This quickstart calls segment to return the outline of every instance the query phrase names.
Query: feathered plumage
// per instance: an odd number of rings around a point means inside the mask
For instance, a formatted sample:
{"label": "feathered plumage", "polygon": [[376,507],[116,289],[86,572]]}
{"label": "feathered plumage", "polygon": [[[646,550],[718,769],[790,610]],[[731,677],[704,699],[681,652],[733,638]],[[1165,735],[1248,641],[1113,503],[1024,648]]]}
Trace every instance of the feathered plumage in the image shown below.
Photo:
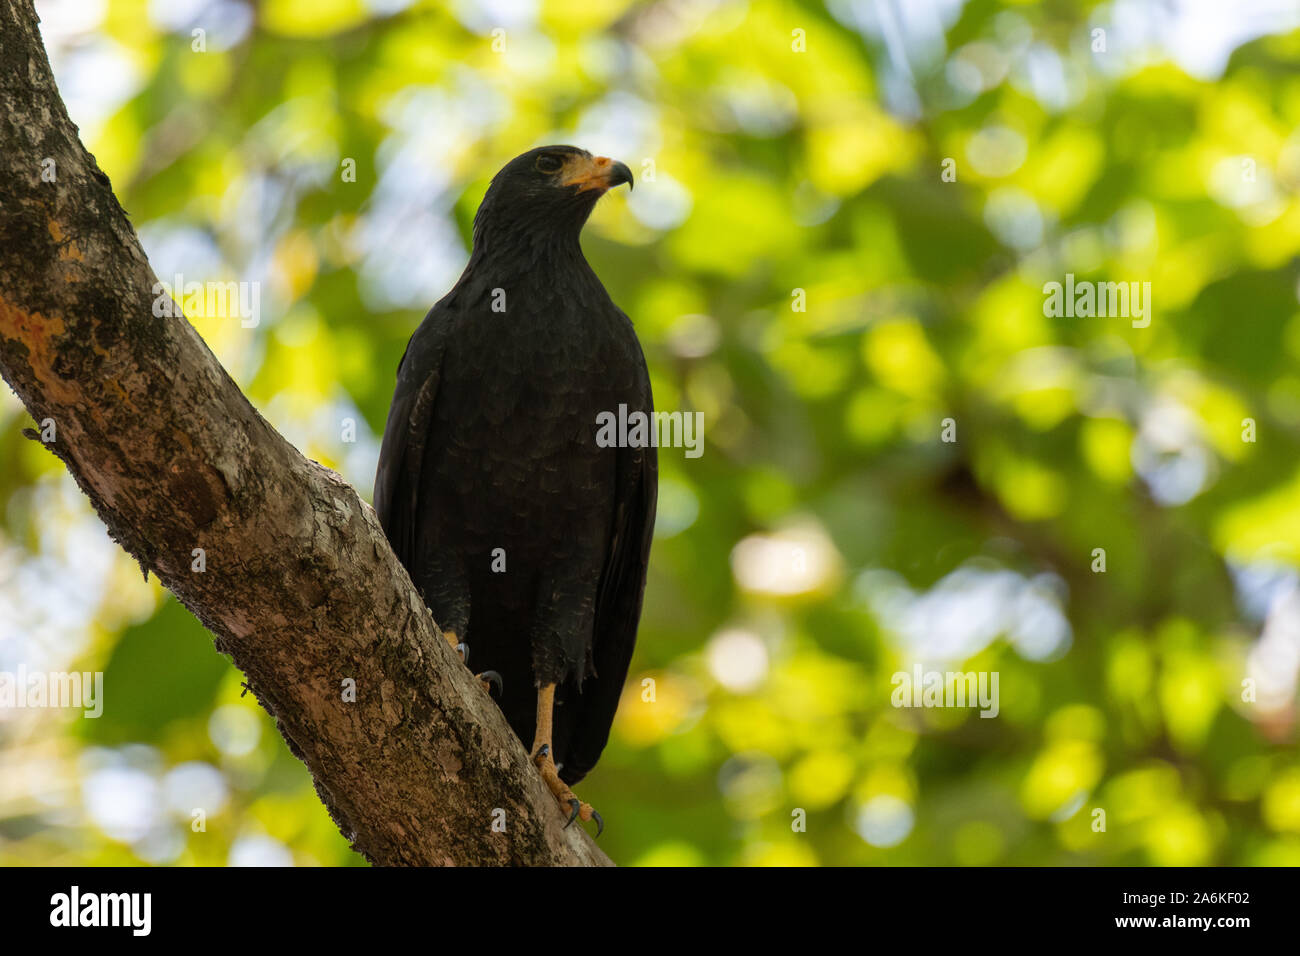
{"label": "feathered plumage", "polygon": [[518,156],[493,179],[476,217],[471,259],[455,287],[431,309],[407,345],[383,439],[373,501],[389,540],[441,626],[469,645],[474,668],[496,670],[504,680],[499,703],[515,733],[527,744],[536,732],[538,687],[556,683],[553,752],[565,783],[575,783],[594,766],[605,745],[632,654],[641,607],[656,505],[657,469],[655,448],[598,447],[597,415],[626,404],[629,410],[653,411],[645,359],[629,319],[612,301],[583,256],[578,236],[598,197],[612,185],[632,180],[627,168],[571,147],[546,147]]}

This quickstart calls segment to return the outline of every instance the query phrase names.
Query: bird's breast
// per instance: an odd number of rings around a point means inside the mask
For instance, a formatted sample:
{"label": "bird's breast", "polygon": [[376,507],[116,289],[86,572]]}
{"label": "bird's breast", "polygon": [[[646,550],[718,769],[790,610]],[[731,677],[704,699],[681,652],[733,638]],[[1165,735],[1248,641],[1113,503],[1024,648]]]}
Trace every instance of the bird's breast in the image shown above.
{"label": "bird's breast", "polygon": [[540,537],[571,537],[578,523],[608,523],[617,477],[617,449],[597,445],[598,416],[623,404],[633,409],[650,407],[639,350],[626,319],[611,306],[608,314],[575,315],[574,304],[555,296],[507,297],[505,312],[465,316],[447,342],[435,415],[435,475],[440,499],[459,511],[466,539],[488,542],[513,541],[541,545]]}

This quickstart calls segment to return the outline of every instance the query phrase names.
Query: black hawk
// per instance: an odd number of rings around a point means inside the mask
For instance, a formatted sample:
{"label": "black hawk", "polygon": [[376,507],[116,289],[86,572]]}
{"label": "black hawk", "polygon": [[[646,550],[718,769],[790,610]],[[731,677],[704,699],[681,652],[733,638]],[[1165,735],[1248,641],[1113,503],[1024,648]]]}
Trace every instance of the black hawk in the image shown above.
{"label": "black hawk", "polygon": [[475,217],[470,261],[452,290],[434,305],[407,344],[383,438],[374,493],[375,510],[394,549],[447,637],[497,687],[500,707],[518,738],[527,743],[542,775],[570,818],[603,820],[569,788],[592,769],[606,744],[634,648],[656,509],[657,463],[655,447],[611,447],[597,440],[601,413],[653,413],[646,362],[629,318],[614,304],[582,253],[578,235],[601,195],[633,178],[627,166],[567,145],[530,150],[507,164],[493,179]]}

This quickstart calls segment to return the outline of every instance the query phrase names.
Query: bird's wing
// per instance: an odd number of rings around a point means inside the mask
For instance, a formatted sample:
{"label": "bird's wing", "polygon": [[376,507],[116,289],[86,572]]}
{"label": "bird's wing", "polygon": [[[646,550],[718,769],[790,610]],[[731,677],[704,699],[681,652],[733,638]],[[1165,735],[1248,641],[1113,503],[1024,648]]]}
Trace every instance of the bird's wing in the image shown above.
{"label": "bird's wing", "polygon": [[592,652],[595,675],[584,680],[580,692],[568,699],[566,719],[572,722],[561,775],[571,785],[581,779],[596,763],[608,739],[633,652],[644,592],[657,503],[657,448],[628,448],[618,450],[618,493],[615,504],[612,540],[596,601]]}
{"label": "bird's wing", "polygon": [[396,556],[410,572],[416,556],[418,528],[417,512],[421,473],[441,372],[446,316],[439,316],[436,305],[412,337],[398,369],[397,383],[382,442],[373,496],[374,507]]}

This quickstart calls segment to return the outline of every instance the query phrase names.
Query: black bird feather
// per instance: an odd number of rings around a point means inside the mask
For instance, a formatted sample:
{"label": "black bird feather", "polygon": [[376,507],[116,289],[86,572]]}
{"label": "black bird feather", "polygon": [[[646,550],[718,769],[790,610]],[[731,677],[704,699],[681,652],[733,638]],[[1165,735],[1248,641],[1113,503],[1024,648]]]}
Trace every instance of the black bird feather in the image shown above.
{"label": "black bird feather", "polygon": [[526,747],[534,736],[538,685],[557,683],[553,752],[565,783],[576,783],[595,765],[607,740],[631,658],[641,609],[656,505],[657,463],[654,447],[598,447],[597,414],[619,408],[652,413],[650,383],[643,354],[629,318],[613,303],[581,252],[579,233],[600,195],[611,185],[631,181],[630,171],[573,147],[553,146],[530,151],[507,164],[493,180],[475,218],[472,257],[454,288],[431,309],[407,345],[383,439],[374,495],[375,507],[390,542],[440,625],[469,644],[475,670],[495,669],[505,680],[499,706]]}

